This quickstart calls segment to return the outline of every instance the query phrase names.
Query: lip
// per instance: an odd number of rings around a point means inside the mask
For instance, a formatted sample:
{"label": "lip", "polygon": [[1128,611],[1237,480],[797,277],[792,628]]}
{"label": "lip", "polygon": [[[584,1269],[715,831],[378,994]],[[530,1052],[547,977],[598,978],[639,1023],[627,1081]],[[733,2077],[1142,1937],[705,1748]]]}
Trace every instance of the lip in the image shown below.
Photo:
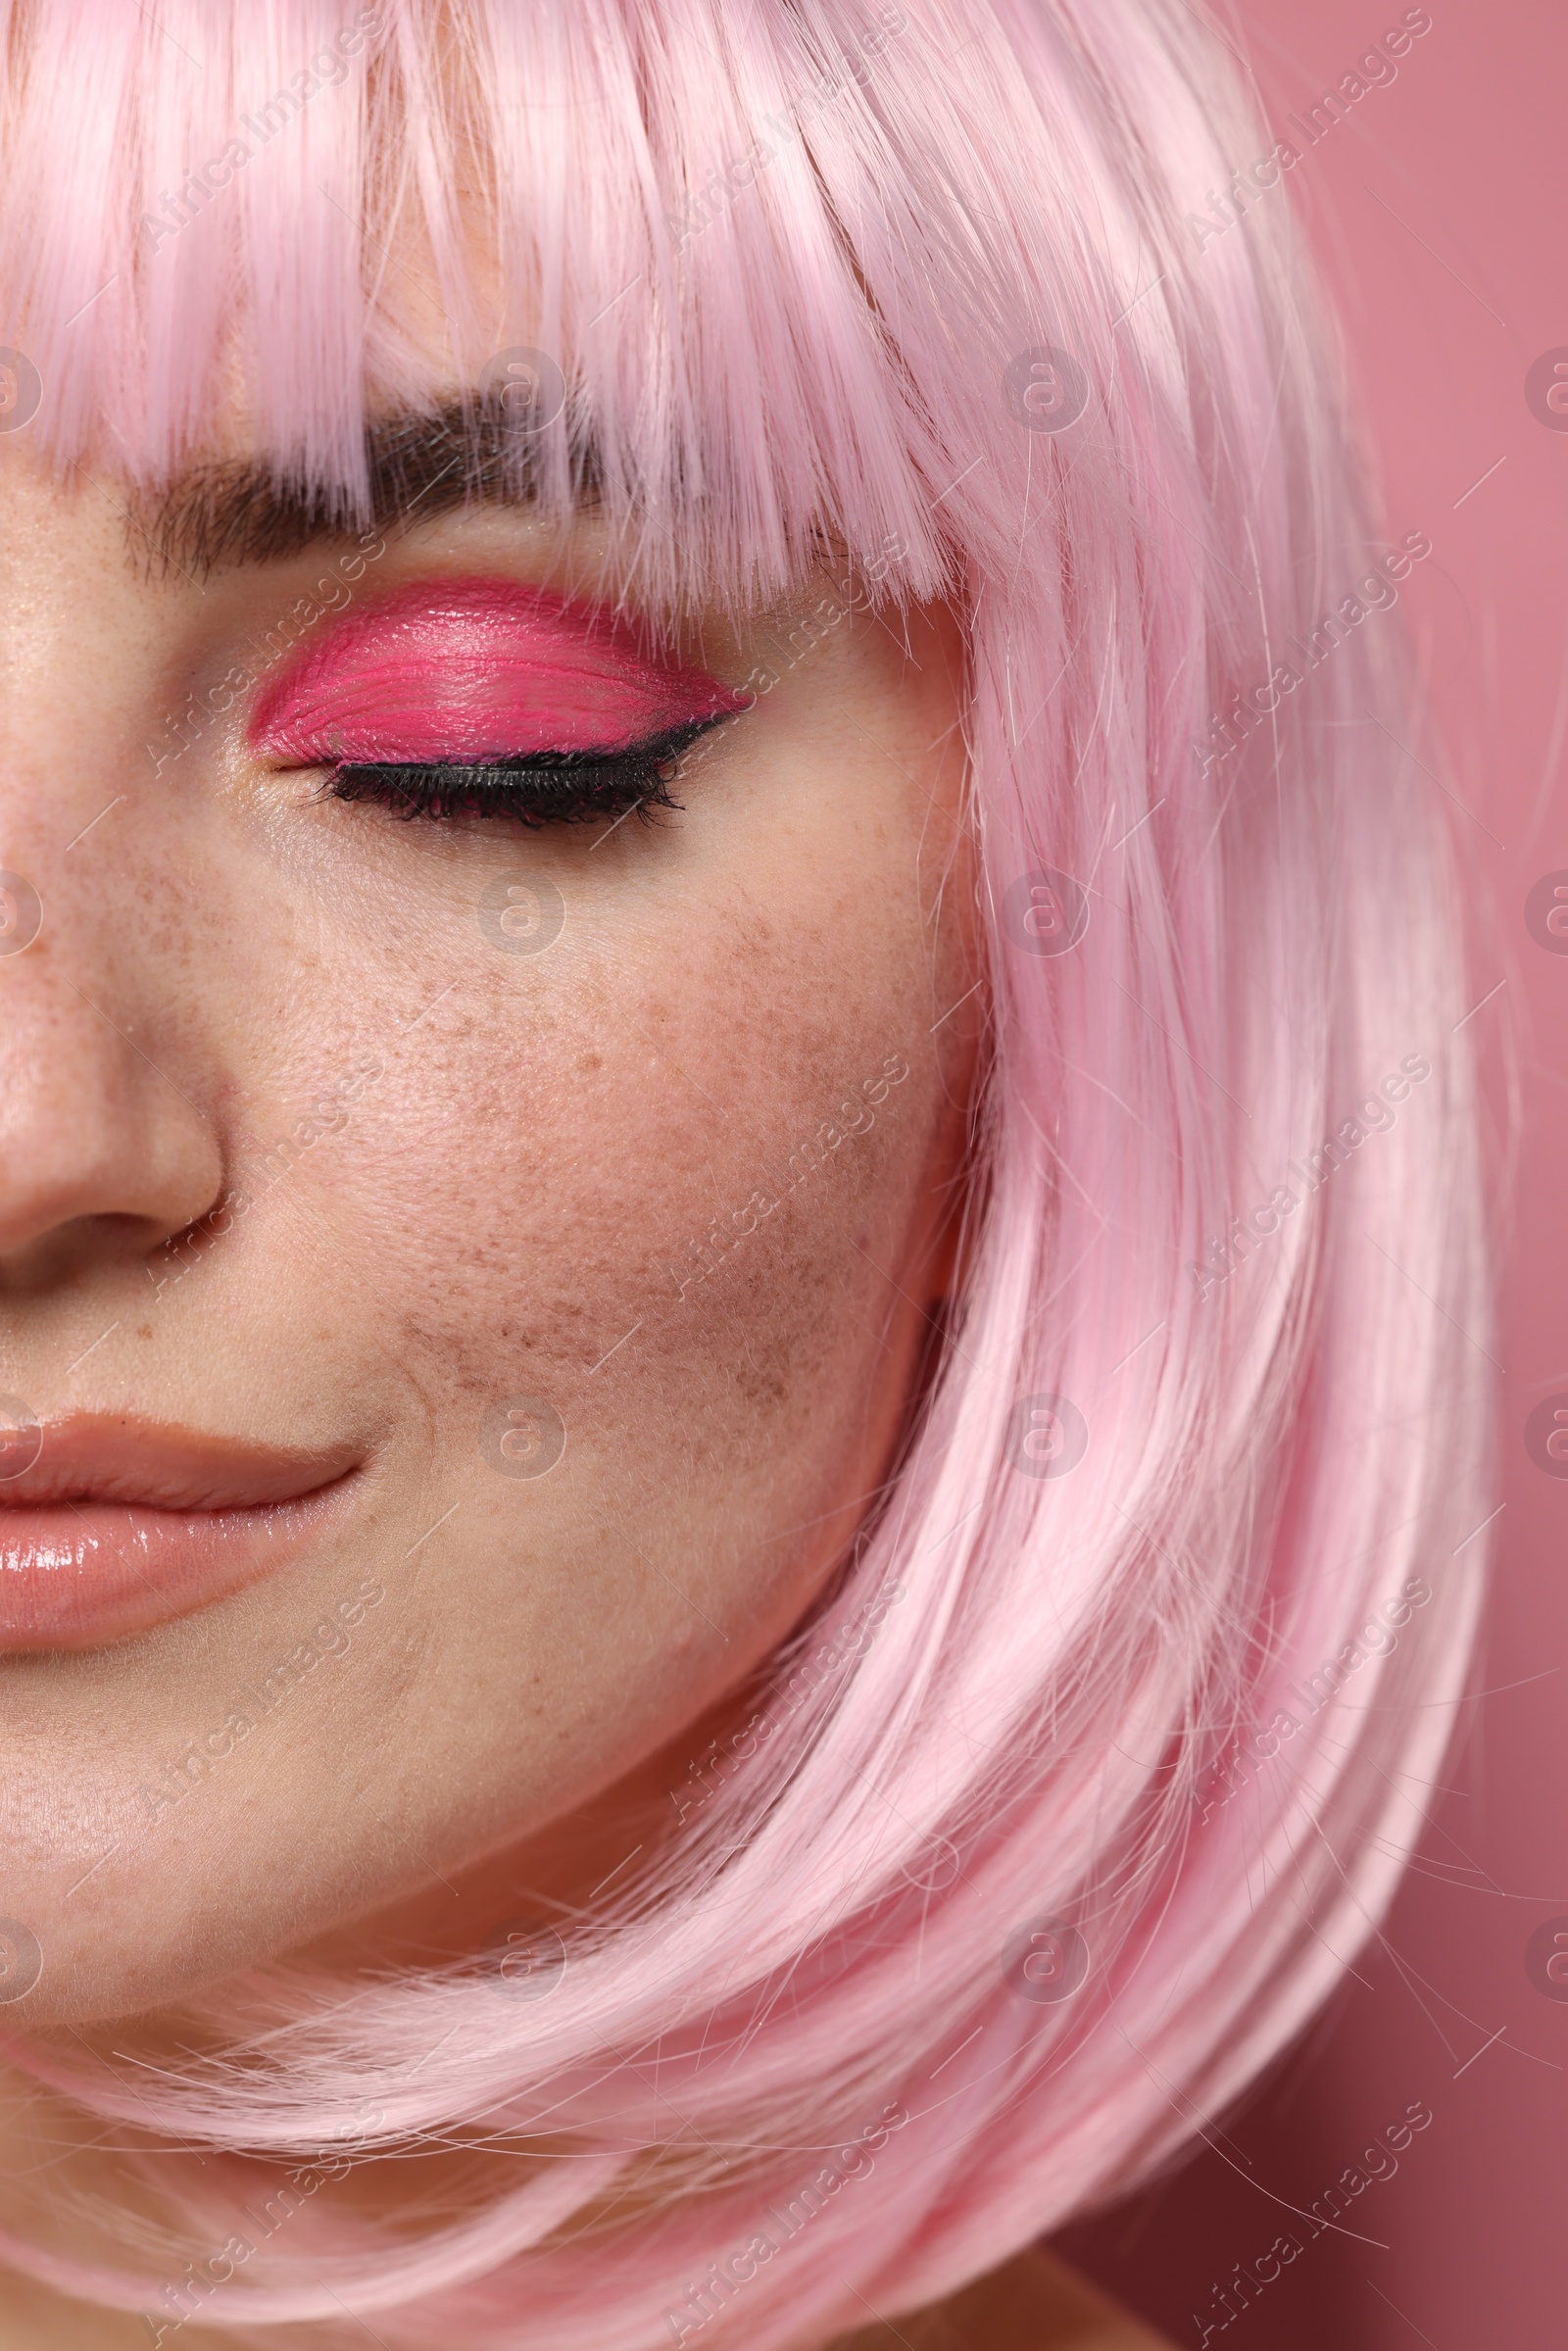
{"label": "lip", "polygon": [[302,1448],[263,1445],[121,1414],[79,1413],[0,1434],[0,1651],[87,1648],[122,1640],[197,1610],[280,1568],[328,1532],[346,1505],[360,1458],[351,1448]]}

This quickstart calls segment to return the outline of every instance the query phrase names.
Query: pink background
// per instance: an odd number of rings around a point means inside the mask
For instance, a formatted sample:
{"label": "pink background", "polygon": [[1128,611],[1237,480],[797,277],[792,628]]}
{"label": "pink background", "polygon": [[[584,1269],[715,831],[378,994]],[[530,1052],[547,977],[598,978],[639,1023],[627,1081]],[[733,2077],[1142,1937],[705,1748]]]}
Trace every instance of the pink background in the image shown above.
{"label": "pink background", "polygon": [[[1292,192],[1338,300],[1395,531],[1426,529],[1435,547],[1403,600],[1467,809],[1449,808],[1473,914],[1473,1003],[1504,983],[1471,1022],[1496,1128],[1494,1235],[1501,1275],[1502,1459],[1494,1603],[1434,1818],[1384,1932],[1315,2030],[1185,2171],[1062,2242],[1062,2248],[1183,2345],[1197,2345],[1214,2285],[1260,2256],[1289,2218],[1272,2198],[1307,2205],[1413,2099],[1426,2101],[1434,2123],[1345,2216],[1360,2238],[1325,2231],[1211,2344],[1254,2351],[1554,2351],[1568,2339],[1568,2010],[1526,1975],[1531,1931],[1568,1912],[1568,1486],[1536,1468],[1522,1442],[1529,1407],[1568,1387],[1568,1249],[1562,1237],[1568,1138],[1568,958],[1538,947],[1523,919],[1530,885],[1568,862],[1568,604],[1564,576],[1568,431],[1549,430],[1526,406],[1529,364],[1568,337],[1568,0],[1428,0],[1434,27],[1289,175]],[[1226,26],[1252,63],[1272,124],[1333,84],[1401,13],[1401,0],[1242,0]]]}

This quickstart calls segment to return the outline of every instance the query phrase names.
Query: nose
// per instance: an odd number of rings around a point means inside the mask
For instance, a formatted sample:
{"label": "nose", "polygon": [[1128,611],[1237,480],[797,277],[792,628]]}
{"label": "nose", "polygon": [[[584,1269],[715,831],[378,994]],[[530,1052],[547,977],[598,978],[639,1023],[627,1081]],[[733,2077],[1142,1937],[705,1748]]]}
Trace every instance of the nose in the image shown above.
{"label": "nose", "polygon": [[0,1293],[31,1293],[47,1288],[95,1261],[138,1259],[201,1217],[220,1195],[223,1167],[216,1130],[191,1093],[197,1081],[178,1067],[176,1044],[116,992],[112,960],[92,952],[93,914],[80,906],[56,907],[20,875],[0,876]]}

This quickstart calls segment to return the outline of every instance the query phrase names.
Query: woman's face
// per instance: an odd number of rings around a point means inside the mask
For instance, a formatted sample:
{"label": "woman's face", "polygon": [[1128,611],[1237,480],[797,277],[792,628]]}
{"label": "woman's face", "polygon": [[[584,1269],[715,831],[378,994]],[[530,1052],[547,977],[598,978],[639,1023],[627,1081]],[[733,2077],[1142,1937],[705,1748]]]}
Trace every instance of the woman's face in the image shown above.
{"label": "woman's face", "polygon": [[[675,1824],[693,1739],[809,1603],[886,1474],[944,1281],[980,999],[963,918],[961,637],[946,612],[882,617],[843,567],[740,629],[694,610],[667,660],[585,615],[606,549],[591,513],[564,535],[518,508],[427,500],[375,534],[312,538],[267,560],[152,565],[104,468],[56,481],[25,433],[1,438],[0,1376],[14,1432],[0,1462],[0,1674],[4,1677],[0,1986],[19,2024],[146,2010],[230,1968],[399,1906],[426,1949],[469,1931],[474,1865],[521,1841],[483,1898],[493,1909],[559,1883],[584,1894]],[[750,689],[756,696],[682,754],[670,811],[528,828],[514,816],[430,818],[323,795],[326,752],[426,759],[625,743]]]}

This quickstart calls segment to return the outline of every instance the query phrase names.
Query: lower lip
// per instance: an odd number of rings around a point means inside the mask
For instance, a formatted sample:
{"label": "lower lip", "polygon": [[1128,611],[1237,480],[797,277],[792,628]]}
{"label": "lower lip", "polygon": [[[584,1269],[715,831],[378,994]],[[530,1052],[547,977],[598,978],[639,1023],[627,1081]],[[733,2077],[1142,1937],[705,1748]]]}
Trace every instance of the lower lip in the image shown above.
{"label": "lower lip", "polygon": [[122,1640],[204,1607],[284,1566],[328,1532],[340,1513],[349,1481],[343,1480],[295,1499],[253,1506],[185,1510],[91,1501],[0,1507],[0,1651],[80,1649]]}

